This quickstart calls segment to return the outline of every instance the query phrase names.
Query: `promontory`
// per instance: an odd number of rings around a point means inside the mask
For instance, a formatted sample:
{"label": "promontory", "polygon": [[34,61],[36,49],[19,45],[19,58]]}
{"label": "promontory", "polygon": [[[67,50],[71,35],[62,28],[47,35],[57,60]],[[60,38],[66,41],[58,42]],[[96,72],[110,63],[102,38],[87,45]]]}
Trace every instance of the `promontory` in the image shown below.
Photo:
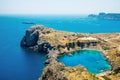
{"label": "promontory", "polygon": [[[23,48],[32,49],[33,51],[42,52],[46,53],[47,57],[47,60],[43,63],[45,63],[45,67],[43,70],[42,74],[39,79],[40,80],[120,80],[120,33],[101,33],[97,34],[81,33],[72,32],[60,31],[49,28],[43,25],[36,25],[34,26],[33,26],[27,30],[22,40],[21,41],[21,45]],[[63,64],[64,63],[58,62],[58,57],[64,53],[69,54],[70,54],[75,51],[82,50],[84,49],[92,49],[101,51],[106,58],[106,59],[110,64],[112,67],[111,69],[100,74],[93,74],[89,72],[88,72],[86,68],[80,65],[73,67],[68,67]]]}

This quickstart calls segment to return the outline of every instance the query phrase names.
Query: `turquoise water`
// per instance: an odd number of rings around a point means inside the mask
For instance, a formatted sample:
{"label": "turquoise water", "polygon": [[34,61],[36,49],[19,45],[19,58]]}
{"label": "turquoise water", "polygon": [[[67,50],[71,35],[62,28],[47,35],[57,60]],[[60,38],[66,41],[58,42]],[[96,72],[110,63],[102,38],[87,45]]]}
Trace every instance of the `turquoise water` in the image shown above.
{"label": "turquoise water", "polygon": [[105,58],[101,53],[101,52],[93,50],[81,50],[83,51],[76,52],[71,55],[65,54],[59,57],[58,60],[58,61],[62,62],[67,66],[76,66],[80,64],[81,65],[87,68],[88,71],[92,73],[96,74],[100,73],[105,70],[109,70],[111,67],[108,62],[107,62]]}
{"label": "turquoise water", "polygon": [[36,15],[37,16],[33,15],[1,15],[0,18],[0,80],[37,80],[38,78],[41,74],[44,67],[45,55],[44,53],[37,53],[30,51],[25,50],[20,47],[20,42],[22,38],[25,33],[25,30],[32,26],[31,24],[21,24],[24,22],[34,22],[34,23],[46,25],[46,26],[51,27],[58,30],[62,30],[76,32],[85,32],[94,33],[98,33],[105,32],[103,33],[114,32],[120,32],[120,21],[115,21],[101,20],[85,18],[87,17],[83,16],[84,17],[78,16],[50,16],[40,15],[42,16]]}

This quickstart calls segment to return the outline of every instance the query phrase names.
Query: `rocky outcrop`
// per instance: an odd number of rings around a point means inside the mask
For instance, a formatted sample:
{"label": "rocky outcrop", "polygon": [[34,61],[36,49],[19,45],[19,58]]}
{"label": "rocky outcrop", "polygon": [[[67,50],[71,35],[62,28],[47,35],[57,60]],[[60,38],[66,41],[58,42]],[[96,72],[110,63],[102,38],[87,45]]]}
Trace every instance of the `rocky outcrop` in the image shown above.
{"label": "rocky outcrop", "polygon": [[48,53],[48,50],[51,50],[55,47],[53,46],[48,42],[44,41],[40,44],[38,44],[38,51],[41,52],[41,51],[44,52]]}
{"label": "rocky outcrop", "polygon": [[[118,74],[120,73],[120,69],[119,65],[120,61],[120,55],[119,57],[120,52],[118,51],[117,50],[118,45],[120,45],[119,40],[119,34],[116,33],[112,34],[87,34],[75,33],[60,31],[54,30],[50,28],[46,28],[45,26],[40,25],[36,25],[27,30],[25,35],[21,41],[21,46],[35,50],[39,52],[43,52],[47,53],[47,59],[45,62],[46,66],[40,79],[41,80],[86,80],[84,79],[93,80],[98,80],[102,78],[99,76],[94,75],[88,72],[85,68],[80,66],[76,67],[67,67],[63,64],[57,61],[58,56],[63,53],[69,53],[73,52],[77,50],[88,49],[95,49],[100,47],[100,50],[102,50],[107,58],[110,63],[111,63],[112,67],[111,71],[112,71],[116,74],[109,74],[109,76],[107,74],[107,77],[115,77],[120,78],[120,77]],[[118,44],[115,44],[115,40],[116,42]],[[104,80],[103,77],[102,80]],[[116,75],[117,73],[117,76]]]}
{"label": "rocky outcrop", "polygon": [[[47,65],[43,72],[43,74],[41,78],[38,80],[69,80],[64,76],[66,75],[61,74],[64,69],[65,69],[65,65],[61,63],[55,62],[50,63],[48,66]],[[61,72],[60,73],[60,71],[61,71]]]}
{"label": "rocky outcrop", "polygon": [[25,47],[29,47],[37,45],[37,42],[39,38],[39,32],[35,29],[37,28],[31,28],[27,30],[26,33],[21,42],[21,46]]}
{"label": "rocky outcrop", "polygon": [[43,75],[38,79],[41,80],[87,80],[85,79],[92,80],[100,80],[99,77],[95,76],[95,75],[88,72],[87,71],[85,68],[79,65],[74,67],[67,67],[62,63],[57,62],[53,62],[51,63],[44,68]]}
{"label": "rocky outcrop", "polygon": [[[46,30],[46,27],[42,25],[36,25],[38,26],[34,26],[30,28],[27,30],[26,29],[26,34],[25,35],[21,41],[21,46],[24,47],[31,48],[29,47],[37,48],[34,50],[37,50],[39,52],[44,52],[48,53],[48,50],[50,50],[55,46],[53,46],[48,42],[41,37],[40,35],[43,34],[48,34],[51,32],[49,31],[43,31]],[[34,47],[35,46],[37,47]]]}
{"label": "rocky outcrop", "polygon": [[79,39],[84,37],[84,35],[77,35],[74,33],[65,32],[59,31],[54,30],[50,28],[46,28],[45,26],[41,25],[38,25],[34,26],[30,28],[27,31],[26,29],[26,33],[21,42],[21,46],[24,47],[26,47],[30,48],[28,47],[32,48],[30,47],[36,48],[34,49],[40,52],[42,52],[40,51],[48,53],[48,50],[52,50],[54,48],[60,51],[61,54],[63,50],[63,49],[67,48],[67,52],[69,52],[72,50],[70,49],[75,50],[77,50],[74,48],[78,47],[82,48],[81,49],[90,47],[91,46],[97,46],[98,42],[97,40],[90,41],[88,40],[82,40],[82,41]]}

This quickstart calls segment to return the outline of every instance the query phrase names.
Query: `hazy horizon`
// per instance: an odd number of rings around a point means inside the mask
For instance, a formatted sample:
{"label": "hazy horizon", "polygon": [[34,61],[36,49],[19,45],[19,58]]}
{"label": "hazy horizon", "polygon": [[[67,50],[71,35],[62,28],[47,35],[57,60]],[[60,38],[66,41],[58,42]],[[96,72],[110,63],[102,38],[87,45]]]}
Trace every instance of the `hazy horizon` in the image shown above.
{"label": "hazy horizon", "polygon": [[83,0],[85,1],[81,0],[43,0],[45,1],[41,0],[0,0],[0,14],[22,14],[20,15],[25,14],[33,14],[50,15],[68,15],[66,14],[72,15],[76,14],[77,15],[82,14],[80,15],[85,14],[98,14],[99,12],[114,13],[120,13],[120,0]]}

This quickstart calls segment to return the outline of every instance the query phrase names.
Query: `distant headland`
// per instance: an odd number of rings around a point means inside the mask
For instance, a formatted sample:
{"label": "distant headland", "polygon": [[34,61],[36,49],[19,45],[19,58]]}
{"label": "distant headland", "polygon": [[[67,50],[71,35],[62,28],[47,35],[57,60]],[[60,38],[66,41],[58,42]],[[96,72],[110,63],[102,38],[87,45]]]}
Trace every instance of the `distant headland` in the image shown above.
{"label": "distant headland", "polygon": [[102,13],[97,14],[99,15],[93,14],[88,15],[89,18],[95,18],[107,20],[120,20],[120,13],[106,13],[102,12]]}

